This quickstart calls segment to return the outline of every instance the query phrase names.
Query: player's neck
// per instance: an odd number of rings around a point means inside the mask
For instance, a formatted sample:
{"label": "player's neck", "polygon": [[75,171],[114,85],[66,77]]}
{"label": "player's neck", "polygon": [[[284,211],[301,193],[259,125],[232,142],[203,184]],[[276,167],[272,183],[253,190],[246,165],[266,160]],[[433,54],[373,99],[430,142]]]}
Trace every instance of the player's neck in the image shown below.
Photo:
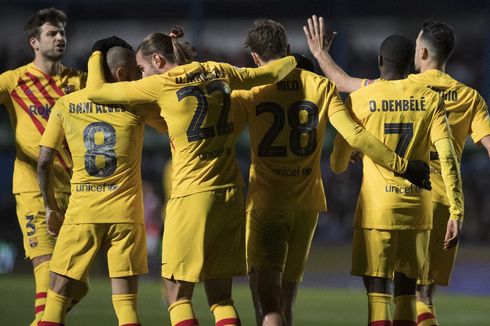
{"label": "player's neck", "polygon": [[269,63],[273,62],[282,58],[283,57],[276,57],[278,58],[274,58],[269,60],[260,60],[260,65],[258,66],[263,66],[268,64]]}
{"label": "player's neck", "polygon": [[444,73],[445,73],[446,65],[445,63],[440,63],[436,61],[431,61],[421,65],[420,70],[421,74],[422,73],[429,70],[438,70]]}
{"label": "player's neck", "polygon": [[36,67],[45,73],[52,76],[55,75],[59,74],[61,66],[61,65],[60,61],[55,61],[44,58],[37,56],[34,60],[33,62]]}
{"label": "player's neck", "polygon": [[380,70],[380,78],[384,80],[399,80],[407,78],[407,73],[405,72],[400,72],[397,68],[396,70],[392,69],[387,69],[383,66]]}

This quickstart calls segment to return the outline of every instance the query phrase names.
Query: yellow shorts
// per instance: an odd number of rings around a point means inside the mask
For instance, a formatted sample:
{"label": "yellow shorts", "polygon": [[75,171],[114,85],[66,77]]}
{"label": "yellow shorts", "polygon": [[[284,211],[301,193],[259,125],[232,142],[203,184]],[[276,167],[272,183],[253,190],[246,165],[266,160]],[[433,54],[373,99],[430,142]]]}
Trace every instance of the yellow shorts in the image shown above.
{"label": "yellow shorts", "polygon": [[144,224],[120,223],[76,224],[68,224],[64,223],[60,231],[50,264],[50,271],[78,280],[83,281],[87,279],[88,272],[96,256],[99,251],[105,252],[107,256],[109,274],[110,278],[123,277],[148,273],[145,227]]}
{"label": "yellow shorts", "polygon": [[241,189],[235,188],[227,188],[208,191],[170,199],[167,204],[162,247],[162,274],[163,278],[192,282],[198,282],[203,279],[210,279],[246,275],[245,250],[245,223],[243,195]]}
{"label": "yellow shorts", "polygon": [[[19,224],[23,235],[23,242],[25,253],[25,257],[31,259],[45,255],[52,254],[55,246],[56,239],[48,234],[45,218],[45,208],[42,196],[40,192],[25,192],[15,194],[17,215]],[[56,193],[55,195],[58,205],[62,210],[66,210],[70,194],[68,193]]]}
{"label": "yellow shorts", "polygon": [[426,258],[428,247],[430,230],[386,230],[355,228],[353,238],[352,266],[351,275],[368,276],[388,278],[392,278],[395,271],[404,274],[408,277],[416,279]]}
{"label": "yellow shorts", "polygon": [[290,282],[301,282],[303,275],[305,266],[318,218],[318,211],[302,210],[280,209],[271,208],[252,210],[247,212],[247,226],[246,233],[247,257],[248,273],[253,269],[273,269],[283,272],[283,279]]}
{"label": "yellow shorts", "polygon": [[448,286],[454,264],[458,248],[457,246],[447,251],[443,249],[443,247],[448,221],[450,216],[449,207],[441,203],[433,202],[433,227],[430,234],[428,257],[423,267],[419,276],[418,283],[427,285],[433,283],[439,285]]}

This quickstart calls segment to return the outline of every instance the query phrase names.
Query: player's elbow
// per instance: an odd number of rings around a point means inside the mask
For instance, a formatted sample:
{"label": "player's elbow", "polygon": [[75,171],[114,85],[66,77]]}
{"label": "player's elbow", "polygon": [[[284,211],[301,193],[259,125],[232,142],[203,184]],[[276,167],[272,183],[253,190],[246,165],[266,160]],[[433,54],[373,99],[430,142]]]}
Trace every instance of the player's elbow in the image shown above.
{"label": "player's elbow", "polygon": [[339,92],[344,93],[350,93],[356,90],[355,88],[350,85],[350,83],[343,81],[338,81],[340,82],[336,83],[337,89]]}
{"label": "player's elbow", "polygon": [[54,158],[54,154],[56,150],[45,146],[41,146],[40,149],[39,156],[37,164],[37,170],[38,174],[47,171],[52,166]]}
{"label": "player's elbow", "polygon": [[46,171],[49,169],[52,163],[53,162],[49,159],[44,157],[40,157],[38,160],[37,165],[37,170],[38,174]]}

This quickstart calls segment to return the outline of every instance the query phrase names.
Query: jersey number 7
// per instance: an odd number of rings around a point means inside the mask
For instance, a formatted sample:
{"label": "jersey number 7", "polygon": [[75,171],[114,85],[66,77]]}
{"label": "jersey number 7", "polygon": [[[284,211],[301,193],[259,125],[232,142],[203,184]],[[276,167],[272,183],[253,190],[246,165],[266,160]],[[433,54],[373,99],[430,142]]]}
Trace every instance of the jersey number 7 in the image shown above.
{"label": "jersey number 7", "polygon": [[384,134],[399,134],[400,136],[397,146],[395,150],[395,153],[402,157],[404,157],[408,146],[413,137],[413,123],[384,123]]}

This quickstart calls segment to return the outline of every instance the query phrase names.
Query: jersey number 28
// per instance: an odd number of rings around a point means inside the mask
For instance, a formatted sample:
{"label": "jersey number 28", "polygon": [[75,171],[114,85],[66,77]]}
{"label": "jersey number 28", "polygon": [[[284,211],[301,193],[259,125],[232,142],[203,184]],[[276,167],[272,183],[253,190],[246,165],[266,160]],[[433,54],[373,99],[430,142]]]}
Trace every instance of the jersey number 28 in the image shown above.
{"label": "jersey number 28", "polygon": [[[292,153],[298,156],[306,156],[311,154],[315,151],[317,144],[316,130],[318,123],[318,107],[310,101],[302,100],[294,103],[287,109],[287,121],[290,127],[289,140],[290,149]],[[283,129],[286,121],[286,112],[279,104],[271,102],[264,102],[256,106],[256,116],[266,113],[273,114],[273,123],[260,142],[258,146],[258,157],[282,157],[287,155],[287,145],[272,145]],[[301,143],[302,134],[308,135],[308,139],[304,147]],[[300,116],[300,111],[306,111],[306,121],[301,121]]]}

